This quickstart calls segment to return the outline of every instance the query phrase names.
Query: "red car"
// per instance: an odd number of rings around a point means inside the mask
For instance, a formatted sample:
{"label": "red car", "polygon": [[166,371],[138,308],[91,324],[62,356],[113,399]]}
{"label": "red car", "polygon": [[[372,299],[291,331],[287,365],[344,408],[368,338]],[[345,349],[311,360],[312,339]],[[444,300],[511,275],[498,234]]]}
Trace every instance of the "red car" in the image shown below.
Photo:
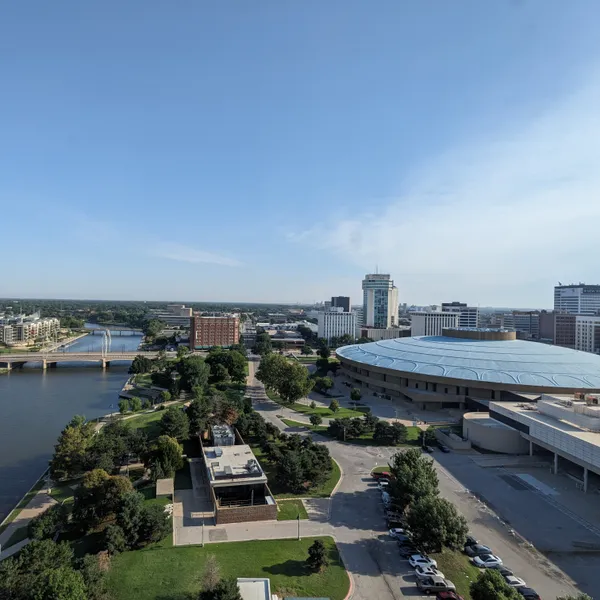
{"label": "red car", "polygon": [[436,598],[438,600],[464,600],[464,598],[455,592],[453,591],[442,591],[437,593]]}
{"label": "red car", "polygon": [[384,479],[388,480],[392,478],[392,474],[386,471],[385,471],[383,472],[374,472],[372,473],[372,477],[377,480],[380,479]]}

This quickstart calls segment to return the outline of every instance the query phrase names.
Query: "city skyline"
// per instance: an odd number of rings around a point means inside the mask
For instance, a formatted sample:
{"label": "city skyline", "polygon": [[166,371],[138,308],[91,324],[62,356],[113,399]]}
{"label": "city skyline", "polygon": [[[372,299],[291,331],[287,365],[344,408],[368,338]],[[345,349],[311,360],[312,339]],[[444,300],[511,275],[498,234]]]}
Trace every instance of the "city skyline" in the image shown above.
{"label": "city skyline", "polygon": [[69,0],[60,5],[10,6],[3,13],[0,36],[10,53],[3,72],[5,91],[0,99],[0,193],[4,247],[15,251],[1,294],[10,297],[144,299],[183,298],[187,301],[312,302],[337,294],[360,298],[360,279],[377,265],[396,280],[400,302],[421,305],[459,300],[474,306],[551,307],[553,286],[559,281],[596,281],[595,257],[600,251],[594,225],[600,217],[600,173],[595,167],[599,151],[600,43],[595,27],[600,7],[590,0],[568,7],[557,1],[506,2],[492,6],[466,1],[440,5],[433,13],[427,7],[385,0],[375,10],[359,1],[281,5],[269,1],[255,6],[189,5],[178,11],[157,0],[134,4],[88,6]]}

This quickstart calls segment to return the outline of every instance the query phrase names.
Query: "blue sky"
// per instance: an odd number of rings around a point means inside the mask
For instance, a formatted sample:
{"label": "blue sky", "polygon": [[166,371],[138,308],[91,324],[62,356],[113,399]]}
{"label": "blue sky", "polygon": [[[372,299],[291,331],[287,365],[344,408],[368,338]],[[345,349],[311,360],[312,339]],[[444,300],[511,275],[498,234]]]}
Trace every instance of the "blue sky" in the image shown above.
{"label": "blue sky", "polygon": [[0,215],[3,254],[1,296],[257,301],[312,301],[346,293],[359,302],[360,280],[377,266],[394,277],[403,302],[422,304],[453,300],[496,306],[551,306],[555,281],[598,283],[600,203],[600,38],[597,34],[600,5],[593,0],[418,1],[282,0],[77,2],[48,3],[40,1],[5,3],[0,14]]}

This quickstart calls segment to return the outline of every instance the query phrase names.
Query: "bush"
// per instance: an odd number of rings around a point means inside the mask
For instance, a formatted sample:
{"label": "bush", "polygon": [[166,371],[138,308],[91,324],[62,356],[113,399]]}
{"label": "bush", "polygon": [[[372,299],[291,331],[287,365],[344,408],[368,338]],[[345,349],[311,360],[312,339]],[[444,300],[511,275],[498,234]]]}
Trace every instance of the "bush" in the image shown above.
{"label": "bush", "polygon": [[309,547],[308,554],[307,563],[310,568],[316,571],[320,571],[328,565],[328,561],[324,544],[321,540],[317,540]]}
{"label": "bush", "polygon": [[33,540],[50,539],[59,531],[65,527],[68,521],[68,509],[63,505],[53,505],[45,511],[31,520],[28,525],[28,537]]}
{"label": "bush", "polygon": [[114,555],[126,550],[128,546],[123,529],[117,525],[111,524],[105,529],[104,538],[105,546],[110,555]]}
{"label": "bush", "polygon": [[142,408],[142,400],[138,397],[132,397],[130,400],[130,405],[131,409],[133,412],[137,412],[141,410]]}
{"label": "bush", "polygon": [[130,403],[128,399],[122,398],[124,399],[119,400],[118,407],[119,405],[119,412],[122,414],[129,412],[130,408]]}
{"label": "bush", "polygon": [[317,414],[312,414],[309,419],[311,424],[316,427],[320,425],[321,425],[323,420],[321,416]]}
{"label": "bush", "polygon": [[329,409],[330,411],[334,413],[336,413],[339,409],[340,407],[339,402],[335,399],[334,399],[330,402]]}

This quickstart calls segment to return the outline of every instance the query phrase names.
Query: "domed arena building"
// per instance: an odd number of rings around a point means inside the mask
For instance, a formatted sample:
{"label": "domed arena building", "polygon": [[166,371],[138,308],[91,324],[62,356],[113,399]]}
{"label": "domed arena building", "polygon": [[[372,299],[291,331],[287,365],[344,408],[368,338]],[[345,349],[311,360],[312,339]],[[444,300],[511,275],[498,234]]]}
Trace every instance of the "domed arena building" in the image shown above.
{"label": "domed arena building", "polygon": [[343,374],[361,386],[391,399],[396,398],[414,403],[419,409],[462,408],[488,409],[490,402],[537,400],[544,394],[567,394],[600,392],[600,356],[570,349],[517,339],[514,331],[495,329],[444,329],[442,336],[398,338],[342,347],[336,351]]}

